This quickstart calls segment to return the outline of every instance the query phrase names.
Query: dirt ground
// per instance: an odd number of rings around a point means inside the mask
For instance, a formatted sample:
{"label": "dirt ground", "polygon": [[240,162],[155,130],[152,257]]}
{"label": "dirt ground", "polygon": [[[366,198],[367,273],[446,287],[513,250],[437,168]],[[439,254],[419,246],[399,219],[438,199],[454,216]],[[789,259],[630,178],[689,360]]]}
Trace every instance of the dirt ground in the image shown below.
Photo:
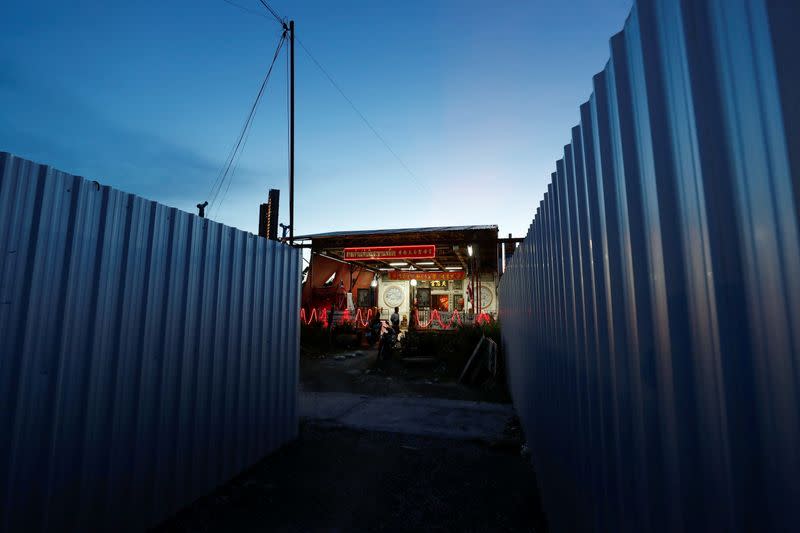
{"label": "dirt ground", "polygon": [[520,457],[517,449],[494,450],[480,443],[390,433],[355,431],[350,429],[325,427],[307,423],[302,426],[299,439],[261,462],[218,491],[198,501],[159,527],[159,532],[340,531],[546,531],[544,519],[539,507],[535,478],[529,464]]}
{"label": "dirt ground", "polygon": [[[509,403],[511,399],[504,384],[498,384],[493,387],[469,387],[458,384],[456,379],[448,376],[437,363],[424,363],[410,364],[395,360],[390,363],[376,364],[377,350],[362,349],[328,354],[323,359],[307,356],[301,357],[300,368],[300,381],[302,390],[317,392],[345,392],[377,396],[399,395],[432,397],[448,399]],[[335,357],[345,354],[363,353],[363,355],[341,359]]]}
{"label": "dirt ground", "polygon": [[[377,350],[355,350],[323,357],[301,356],[300,398],[303,405],[299,439],[266,458],[224,486],[180,511],[155,529],[160,532],[339,531],[547,531],[530,460],[520,456],[522,437],[504,386],[470,388],[459,384],[435,362],[377,364]],[[494,427],[491,439],[465,436],[468,428]]]}

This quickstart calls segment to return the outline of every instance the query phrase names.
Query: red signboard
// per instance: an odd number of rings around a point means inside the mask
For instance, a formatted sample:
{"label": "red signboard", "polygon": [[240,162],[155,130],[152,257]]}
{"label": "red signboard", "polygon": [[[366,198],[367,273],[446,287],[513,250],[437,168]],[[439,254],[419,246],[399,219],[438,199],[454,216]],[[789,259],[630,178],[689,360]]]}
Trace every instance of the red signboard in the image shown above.
{"label": "red signboard", "polygon": [[449,281],[456,280],[461,280],[465,278],[465,271],[441,272],[404,271],[391,271],[387,273],[390,280],[408,280],[415,279],[419,281],[428,281],[445,280]]}
{"label": "red signboard", "polygon": [[392,246],[366,247],[344,248],[344,259],[353,261],[388,260],[421,259],[427,259],[434,258],[436,253],[436,246],[432,244],[430,245]]}

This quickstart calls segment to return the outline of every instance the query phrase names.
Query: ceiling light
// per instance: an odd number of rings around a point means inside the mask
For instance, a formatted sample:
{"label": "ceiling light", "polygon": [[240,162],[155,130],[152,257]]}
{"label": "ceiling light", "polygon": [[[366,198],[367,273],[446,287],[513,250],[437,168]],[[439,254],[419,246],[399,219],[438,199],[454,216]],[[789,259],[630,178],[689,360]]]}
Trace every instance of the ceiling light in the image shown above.
{"label": "ceiling light", "polygon": [[445,267],[446,270],[461,270],[464,268],[460,266],[448,266],[450,267]]}
{"label": "ceiling light", "polygon": [[393,262],[388,264],[391,266],[405,266],[408,264],[405,262]]}
{"label": "ceiling light", "polygon": [[436,264],[432,261],[424,261],[420,262],[416,262],[417,265],[422,266],[427,266],[434,265]]}
{"label": "ceiling light", "polygon": [[392,271],[396,270],[395,268],[383,267],[379,268],[380,271]]}
{"label": "ceiling light", "polygon": [[468,245],[467,248],[468,254],[471,258],[473,255],[473,247],[472,245]]}

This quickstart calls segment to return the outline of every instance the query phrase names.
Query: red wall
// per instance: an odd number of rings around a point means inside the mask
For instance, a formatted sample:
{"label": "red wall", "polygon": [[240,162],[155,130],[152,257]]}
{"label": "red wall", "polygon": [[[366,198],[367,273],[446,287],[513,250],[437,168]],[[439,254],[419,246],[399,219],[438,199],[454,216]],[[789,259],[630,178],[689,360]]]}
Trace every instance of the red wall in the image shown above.
{"label": "red wall", "polygon": [[318,291],[315,299],[313,288],[322,289],[326,281],[334,271],[336,275],[332,285],[333,289],[329,289],[331,295],[335,294],[333,288],[337,288],[342,281],[344,285],[344,292],[352,292],[354,304],[357,304],[358,288],[369,288],[374,276],[373,272],[362,270],[357,277],[353,274],[351,286],[351,272],[356,273],[356,267],[317,255],[312,253],[311,268],[308,277],[302,288],[302,307],[309,309],[323,307],[329,307],[333,297],[324,297]]}

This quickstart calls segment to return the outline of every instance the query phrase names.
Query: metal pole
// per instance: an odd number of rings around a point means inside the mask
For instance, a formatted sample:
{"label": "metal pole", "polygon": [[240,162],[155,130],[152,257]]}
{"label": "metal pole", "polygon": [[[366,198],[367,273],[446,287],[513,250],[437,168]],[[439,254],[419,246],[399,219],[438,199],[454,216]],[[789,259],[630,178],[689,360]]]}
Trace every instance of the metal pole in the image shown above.
{"label": "metal pole", "polygon": [[289,244],[293,245],[293,236],[295,227],[294,222],[294,154],[295,94],[295,37],[294,20],[289,21],[290,45],[290,139],[289,186]]}

